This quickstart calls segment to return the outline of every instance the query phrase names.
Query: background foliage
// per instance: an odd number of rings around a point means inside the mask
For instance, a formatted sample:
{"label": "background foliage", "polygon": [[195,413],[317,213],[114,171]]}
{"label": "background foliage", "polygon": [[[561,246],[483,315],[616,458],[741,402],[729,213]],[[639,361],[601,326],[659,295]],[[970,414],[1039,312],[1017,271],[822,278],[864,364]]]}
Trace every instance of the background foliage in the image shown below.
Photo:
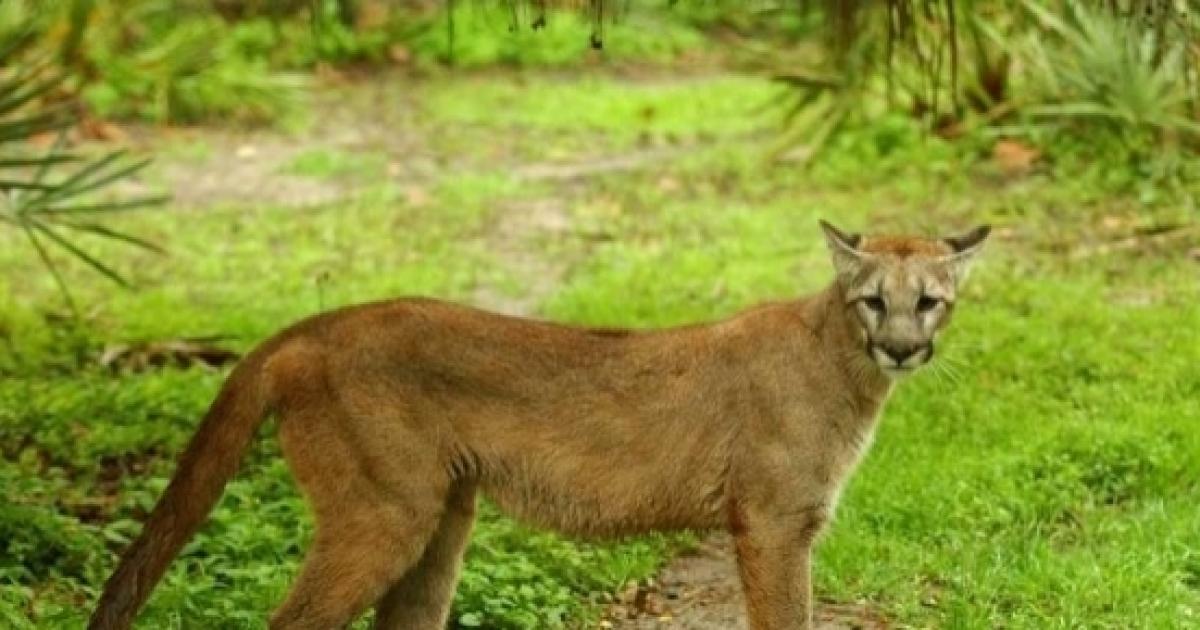
{"label": "background foliage", "polygon": [[[818,593],[839,602],[865,601],[897,624],[945,627],[1181,627],[1200,615],[1200,522],[1197,518],[1196,328],[1197,13],[1190,3],[1092,3],[1043,0],[885,3],[628,2],[598,25],[587,6],[550,11],[539,29],[536,4],[455,3],[452,22],[442,2],[64,1],[32,4],[6,0],[0,10],[0,45],[0,195],[0,371],[0,625],[17,628],[78,627],[120,549],[136,532],[224,373],[196,358],[218,347],[243,350],[289,321],[336,305],[406,294],[509,304],[566,322],[654,327],[710,319],[758,301],[815,289],[829,278],[815,218],[888,231],[934,231],[988,219],[998,231],[948,339],[943,364],[902,388],[818,558]],[[145,612],[144,627],[260,627],[294,572],[312,527],[268,430],[203,533],[188,548]],[[524,529],[485,506],[454,611],[460,627],[531,628],[577,624],[627,581],[644,579],[687,539],[657,537],[588,545]],[[85,257],[45,235],[43,252],[27,236],[38,225],[86,242]],[[177,193],[164,212],[115,213],[158,201],[160,189]],[[95,270],[139,288],[116,292]],[[61,307],[59,285],[71,288],[75,311]]]}

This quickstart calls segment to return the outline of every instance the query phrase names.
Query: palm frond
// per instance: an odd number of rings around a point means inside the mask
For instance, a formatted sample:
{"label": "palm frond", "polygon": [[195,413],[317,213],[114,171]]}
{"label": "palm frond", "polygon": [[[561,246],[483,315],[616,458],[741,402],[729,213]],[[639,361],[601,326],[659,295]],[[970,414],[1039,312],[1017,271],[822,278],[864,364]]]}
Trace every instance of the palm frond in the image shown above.
{"label": "palm frond", "polygon": [[[72,235],[89,236],[161,253],[163,249],[147,239],[111,228],[93,219],[107,213],[149,207],[165,201],[160,195],[120,200],[95,199],[96,193],[114,183],[137,173],[149,163],[149,159],[131,160],[121,149],[91,159],[66,149],[66,129],[78,123],[74,108],[55,99],[68,77],[28,51],[33,44],[32,27],[0,38],[0,222],[21,229],[73,312],[77,311],[67,281],[49,249],[54,246],[120,286],[130,286],[130,282],[111,265],[86,250]],[[52,147],[40,154],[33,154],[28,141],[40,134],[59,131]],[[90,7],[88,0],[76,0],[74,7],[83,15]],[[65,173],[59,173],[65,167],[71,168]]]}

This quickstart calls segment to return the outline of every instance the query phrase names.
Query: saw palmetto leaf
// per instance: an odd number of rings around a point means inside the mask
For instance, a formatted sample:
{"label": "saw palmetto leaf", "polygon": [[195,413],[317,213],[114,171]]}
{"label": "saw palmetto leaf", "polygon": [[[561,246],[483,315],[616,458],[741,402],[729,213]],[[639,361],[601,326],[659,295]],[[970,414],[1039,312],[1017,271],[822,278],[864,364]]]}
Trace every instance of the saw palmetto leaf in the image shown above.
{"label": "saw palmetto leaf", "polygon": [[[130,199],[105,199],[96,195],[114,183],[132,176],[149,164],[149,159],[131,159],[122,149],[91,158],[66,150],[66,130],[78,122],[76,110],[60,94],[68,76],[50,69],[51,64],[34,61],[32,29],[0,36],[0,223],[21,230],[74,313],[75,305],[68,282],[51,253],[52,248],[62,251],[117,284],[128,287],[132,284],[111,264],[88,252],[79,237],[102,239],[162,254],[162,248],[148,239],[104,225],[97,220],[108,213],[146,208],[164,203],[164,196],[146,196]],[[50,148],[35,154],[29,141],[43,134],[59,131]]]}

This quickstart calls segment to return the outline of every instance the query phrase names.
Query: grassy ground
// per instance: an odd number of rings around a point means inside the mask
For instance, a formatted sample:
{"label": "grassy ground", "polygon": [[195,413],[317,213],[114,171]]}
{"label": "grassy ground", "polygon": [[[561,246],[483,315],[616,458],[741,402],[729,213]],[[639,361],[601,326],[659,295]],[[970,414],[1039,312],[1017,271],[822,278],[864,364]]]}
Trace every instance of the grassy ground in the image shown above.
{"label": "grassy ground", "polygon": [[[1181,627],[1200,618],[1200,474],[1197,283],[1186,239],[1137,236],[1136,247],[1101,248],[1157,225],[1192,230],[1194,218],[1171,207],[1143,207],[1065,175],[1000,176],[967,145],[923,139],[903,122],[847,133],[811,169],[763,162],[775,130],[760,109],[774,88],[756,79],[720,76],[675,80],[529,74],[438,78],[336,94],[328,117],[361,125],[356,139],[300,134],[260,184],[268,201],[275,182],[345,182],[354,195],[295,203],[222,200],[122,218],[122,224],[167,246],[170,256],[118,254],[142,289],[122,293],[74,266],[67,272],[86,315],[82,325],[65,325],[50,282],[11,233],[0,234],[0,370],[0,624],[21,628],[78,627],[114,557],[171,472],[170,455],[182,444],[218,385],[222,374],[199,368],[113,374],[94,365],[105,342],[221,334],[241,350],[293,319],[339,304],[415,293],[481,303],[481,295],[523,296],[547,318],[595,324],[658,326],[716,318],[755,302],[819,289],[831,276],[815,221],[823,216],[851,228],[933,232],[990,220],[1000,229],[970,284],[943,350],[943,366],[902,386],[817,558],[817,592],[834,601],[865,600],[897,624],[928,627]],[[153,597],[141,627],[257,627],[284,592],[310,533],[309,519],[268,434],[206,527]],[[673,542],[655,537],[613,545],[578,544],[527,531],[485,509],[455,610],[460,626],[532,628],[587,618],[586,598],[653,571]],[[245,139],[229,144],[166,146],[157,184],[187,186],[177,174],[221,167]],[[403,127],[372,130],[353,114],[364,101],[407,107]],[[518,234],[503,227],[536,214]],[[409,136],[402,144],[379,140],[389,133]]]}

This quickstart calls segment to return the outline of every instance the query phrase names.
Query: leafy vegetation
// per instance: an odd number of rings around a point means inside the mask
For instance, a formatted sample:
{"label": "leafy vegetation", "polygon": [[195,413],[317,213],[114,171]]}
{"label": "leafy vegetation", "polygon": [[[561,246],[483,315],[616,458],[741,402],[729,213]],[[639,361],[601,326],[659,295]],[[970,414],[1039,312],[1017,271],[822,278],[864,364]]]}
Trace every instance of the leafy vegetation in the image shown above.
{"label": "leafy vegetation", "polygon": [[1139,22],[1126,20],[1076,3],[1069,4],[1070,11],[1063,19],[1031,1],[1028,5],[1042,27],[1057,38],[1050,46],[1031,36],[1024,44],[1029,47],[1026,57],[1032,64],[1031,82],[1036,85],[1034,99],[1048,103],[1029,110],[1033,116],[1094,120],[1111,131],[1129,134],[1135,143],[1144,139],[1138,137],[1148,132],[1156,136],[1166,133],[1194,136],[1200,132],[1200,125],[1188,118],[1197,105],[1197,94],[1187,80],[1185,42],[1166,39],[1165,35],[1137,26]]}
{"label": "leafy vegetation", "polygon": [[[1050,17],[1031,2],[1018,14],[981,13],[992,24],[978,32],[994,66],[1002,51],[1029,67],[1004,92],[1025,112],[930,136],[930,119],[886,108],[884,77],[872,70],[870,115],[845,117],[804,166],[765,158],[780,146],[779,82],[716,71],[681,79],[646,73],[501,71],[386,78],[365,86],[326,85],[311,98],[299,82],[293,94],[320,114],[298,124],[305,133],[164,135],[151,146],[163,157],[142,175],[203,203],[168,213],[113,214],[105,226],[164,246],[170,257],[100,238],[89,251],[99,261],[119,256],[138,292],[113,292],[83,265],[58,265],[62,280],[88,308],[70,320],[54,307],[57,287],[20,231],[0,231],[0,626],[19,628],[78,628],[116,557],[166,483],[174,458],[221,382],[221,369],[160,367],[100,360],[112,344],[199,337],[244,350],[290,321],[343,304],[417,293],[482,304],[501,294],[559,321],[653,327],[713,319],[761,300],[788,297],[823,286],[830,274],[815,219],[875,230],[932,232],[986,220],[998,227],[940,352],[940,365],[901,387],[816,559],[817,591],[825,600],[865,602],[898,625],[978,628],[1187,627],[1200,615],[1197,406],[1197,312],[1194,152],[1176,118],[1194,125],[1194,103],[1126,94],[1176,95],[1177,84],[1153,79],[1174,61],[1129,47],[1095,46],[1070,59],[1083,23],[1072,17],[1037,43],[1049,65],[1031,66],[1026,21]],[[285,592],[311,534],[311,523],[268,428],[208,524],[173,567],[141,619],[145,628],[258,627]],[[454,610],[458,627],[537,628],[587,623],[607,594],[648,575],[686,539],[656,537],[596,545],[571,541],[513,524],[485,503]],[[444,16],[431,12],[411,30],[347,26],[339,14],[323,13],[319,45],[303,13],[150,21],[128,49],[97,43],[112,5],[98,0],[80,55],[101,61],[83,93],[98,108],[114,69],[197,21],[209,36],[237,40],[262,77],[327,62],[402,57],[397,41],[424,72],[445,60]],[[587,18],[554,16],[548,31],[507,33],[507,23],[460,6],[456,64],[562,65],[589,58]],[[700,33],[749,30],[755,19],[691,8],[663,39],[651,41],[633,18],[606,31],[606,55],[625,47],[663,62],[714,44]],[[172,64],[148,92],[167,109],[110,113],[136,116],[225,115],[178,86],[211,85],[203,67]],[[220,193],[235,181],[188,194],[201,172],[252,178],[253,201]],[[316,187],[350,180],[354,192],[298,202],[276,189],[297,181]],[[1101,100],[1105,107],[1138,115],[1094,117],[1036,108]],[[1131,158],[1175,145],[1174,168]],[[812,26],[799,14],[779,35],[796,38]],[[1138,79],[1104,72],[1137,63]],[[1013,163],[998,149],[1006,144],[1025,152]],[[132,12],[153,2],[140,0],[117,7]]]}
{"label": "leafy vegetation", "polygon": [[[825,17],[827,25],[808,34],[823,33],[830,42],[809,58],[779,71],[779,78],[792,89],[789,132],[780,149],[810,160],[845,123],[906,112],[936,134],[956,138],[971,130],[1038,138],[1056,135],[1055,144],[1088,154],[1085,160],[1117,149],[1125,160],[1153,163],[1157,184],[1176,185],[1181,177],[1177,152],[1182,145],[1194,154],[1200,93],[1195,70],[1200,54],[1192,44],[1200,30],[1195,11],[1181,4],[1145,2],[1090,3],[1067,0],[1024,0],[1020,2],[918,2],[913,0],[861,3],[834,1],[805,4]],[[1154,155],[1165,147],[1168,157]]]}
{"label": "leafy vegetation", "polygon": [[[113,268],[87,252],[75,236],[93,236],[159,252],[155,244],[97,221],[98,216],[161,204],[165,199],[159,196],[142,196],[117,200],[98,198],[96,193],[144,168],[148,161],[129,161],[120,149],[92,159],[64,149],[65,130],[78,121],[69,107],[51,100],[67,78],[63,71],[49,70],[36,60],[36,52],[30,52],[35,33],[20,16],[5,15],[0,21],[0,203],[0,222],[18,230],[25,236],[57,284],[62,295],[74,310],[69,290],[47,249],[59,248],[115,282],[128,284]],[[45,151],[35,151],[26,145],[30,140],[58,135]]]}
{"label": "leafy vegetation", "polygon": [[[1196,178],[1186,157],[1200,147],[1200,125],[1196,124],[1200,106],[1200,85],[1196,77],[1197,52],[1189,43],[1200,31],[1194,13],[1149,12],[1143,17],[1120,14],[1085,3],[1067,2],[1056,13],[1050,4],[1028,0],[1023,3],[1027,17],[1037,28],[1005,36],[992,29],[985,29],[1000,49],[1027,69],[1017,79],[1012,104],[1020,119],[998,125],[997,131],[1035,139],[1039,143],[1056,145],[1060,159],[1081,163],[1091,162],[1108,171],[1103,177],[1112,185],[1139,189],[1141,195],[1155,195],[1153,188],[1173,190]],[[1141,171],[1135,179],[1122,177],[1132,164]]]}
{"label": "leafy vegetation", "polygon": [[[563,66],[592,57],[594,22],[574,10],[551,10],[515,24],[511,12],[481,3],[443,10],[398,6],[380,1],[364,2],[350,23],[345,20],[340,2],[268,3],[259,9],[254,2],[179,2],[175,0],[58,0],[36,14],[23,2],[15,0],[10,15],[0,14],[0,20],[30,24],[78,80],[79,96],[93,114],[106,118],[132,118],[160,122],[183,123],[212,120],[295,126],[304,109],[303,96],[307,75],[297,72],[331,64],[393,65],[427,69],[446,62],[461,67],[507,64],[518,66]],[[670,18],[661,10],[638,11],[602,27],[614,60],[669,61],[707,45],[698,29]],[[540,19],[536,29],[528,23]]]}

